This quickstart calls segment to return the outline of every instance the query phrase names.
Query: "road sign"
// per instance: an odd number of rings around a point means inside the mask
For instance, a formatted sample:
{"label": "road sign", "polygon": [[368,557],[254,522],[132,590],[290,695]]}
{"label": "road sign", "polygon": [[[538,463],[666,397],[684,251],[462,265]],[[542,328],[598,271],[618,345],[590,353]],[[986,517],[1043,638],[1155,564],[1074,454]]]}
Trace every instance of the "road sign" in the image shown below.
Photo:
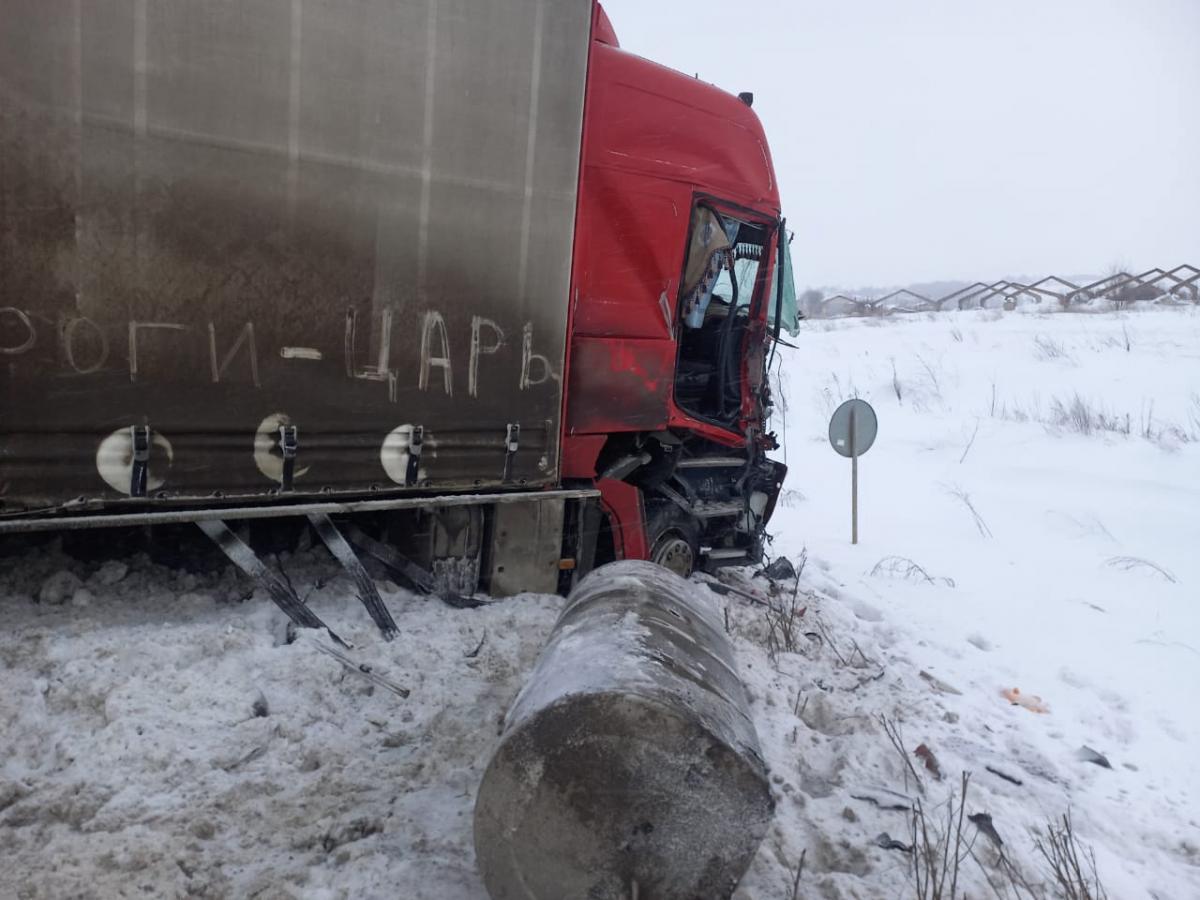
{"label": "road sign", "polygon": [[872,407],[865,401],[858,399],[852,399],[845,402],[835,411],[829,426],[829,438],[832,446],[840,455],[851,458],[865,454],[874,443],[878,429],[877,417]]}
{"label": "road sign", "polygon": [[829,425],[829,438],[834,450],[852,461],[852,543],[857,545],[858,529],[858,457],[869,450],[875,440],[878,429],[878,420],[872,407],[864,401],[856,398],[846,401],[835,412]]}

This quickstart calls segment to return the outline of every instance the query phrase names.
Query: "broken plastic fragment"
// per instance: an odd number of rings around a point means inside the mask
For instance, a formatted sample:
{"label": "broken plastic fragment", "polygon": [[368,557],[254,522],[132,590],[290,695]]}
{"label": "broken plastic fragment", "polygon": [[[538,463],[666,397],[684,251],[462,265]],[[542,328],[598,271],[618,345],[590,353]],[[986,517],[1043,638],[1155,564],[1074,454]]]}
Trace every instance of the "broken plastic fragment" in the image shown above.
{"label": "broken plastic fragment", "polygon": [[934,777],[937,780],[942,780],[942,774],[940,765],[933,753],[926,744],[922,743],[915,749],[914,754],[923,761],[926,768]]}
{"label": "broken plastic fragment", "polygon": [[1003,841],[994,827],[991,815],[987,813],[977,813],[968,815],[968,820],[972,822],[980,832],[986,836],[998,847],[1003,847]]}
{"label": "broken plastic fragment", "polygon": [[887,832],[883,832],[876,837],[875,841],[876,845],[886,850],[898,850],[905,853],[912,853],[912,846],[892,838]]}
{"label": "broken plastic fragment", "polygon": [[942,693],[961,696],[961,691],[950,685],[944,681],[923,670],[919,672],[919,676],[927,682],[934,690]]}
{"label": "broken plastic fragment", "polygon": [[1112,766],[1108,759],[1102,754],[1090,747],[1084,745],[1077,751],[1076,755],[1079,760],[1092,763],[1098,766],[1108,769],[1112,769]]}
{"label": "broken plastic fragment", "polygon": [[1048,705],[1039,696],[1022,694],[1017,687],[1003,689],[1000,694],[1013,705],[1020,706],[1032,712],[1040,714],[1046,714],[1050,712]]}
{"label": "broken plastic fragment", "polygon": [[789,581],[795,578],[797,573],[791,561],[786,556],[780,556],[762,570],[760,574],[772,581]]}

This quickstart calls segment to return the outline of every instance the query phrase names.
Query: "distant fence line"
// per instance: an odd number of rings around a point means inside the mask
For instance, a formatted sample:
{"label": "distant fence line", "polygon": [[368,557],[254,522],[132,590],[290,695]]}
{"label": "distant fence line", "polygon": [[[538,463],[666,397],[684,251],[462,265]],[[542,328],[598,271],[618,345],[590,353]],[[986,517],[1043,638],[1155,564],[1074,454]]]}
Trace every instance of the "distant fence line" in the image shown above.
{"label": "distant fence line", "polygon": [[1136,275],[1125,272],[1114,273],[1089,284],[1076,284],[1055,274],[1029,284],[1003,280],[988,284],[976,282],[936,299],[908,289],[900,289],[880,297],[872,297],[839,293],[822,299],[807,313],[814,317],[879,316],[892,314],[977,309],[1013,309],[1025,305],[1054,304],[1064,310],[1102,300],[1110,301],[1116,309],[1137,302],[1151,302],[1167,305],[1200,304],[1200,268],[1186,264],[1170,270],[1155,268]]}

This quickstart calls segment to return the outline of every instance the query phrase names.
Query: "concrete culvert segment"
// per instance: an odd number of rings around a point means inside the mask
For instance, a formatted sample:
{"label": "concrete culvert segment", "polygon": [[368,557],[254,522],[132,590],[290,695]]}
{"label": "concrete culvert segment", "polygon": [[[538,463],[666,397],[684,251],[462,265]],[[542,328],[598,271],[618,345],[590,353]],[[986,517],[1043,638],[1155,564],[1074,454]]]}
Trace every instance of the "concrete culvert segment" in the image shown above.
{"label": "concrete culvert segment", "polygon": [[585,578],[572,593],[526,685],[508,713],[501,741],[484,775],[475,807],[475,847],[480,870],[493,900],[703,900],[730,897],[767,831],[772,811],[768,780],[743,686],[717,612],[698,586],[648,562],[628,561],[607,565]]}

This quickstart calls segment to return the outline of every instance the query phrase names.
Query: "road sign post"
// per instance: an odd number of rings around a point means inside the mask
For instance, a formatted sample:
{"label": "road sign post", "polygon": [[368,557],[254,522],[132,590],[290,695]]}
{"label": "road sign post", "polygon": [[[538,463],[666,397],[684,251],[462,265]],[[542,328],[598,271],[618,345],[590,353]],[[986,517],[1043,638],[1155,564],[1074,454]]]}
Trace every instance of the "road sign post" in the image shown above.
{"label": "road sign post", "polygon": [[858,541],[858,453],[856,439],[856,423],[857,417],[855,409],[851,408],[849,427],[849,437],[852,465],[852,544],[856,545]]}
{"label": "road sign post", "polygon": [[852,521],[852,544],[858,543],[858,457],[869,450],[873,444],[878,431],[878,421],[873,409],[867,402],[857,399],[844,402],[835,412],[829,426],[829,441],[837,453],[851,459],[852,477],[851,517]]}

